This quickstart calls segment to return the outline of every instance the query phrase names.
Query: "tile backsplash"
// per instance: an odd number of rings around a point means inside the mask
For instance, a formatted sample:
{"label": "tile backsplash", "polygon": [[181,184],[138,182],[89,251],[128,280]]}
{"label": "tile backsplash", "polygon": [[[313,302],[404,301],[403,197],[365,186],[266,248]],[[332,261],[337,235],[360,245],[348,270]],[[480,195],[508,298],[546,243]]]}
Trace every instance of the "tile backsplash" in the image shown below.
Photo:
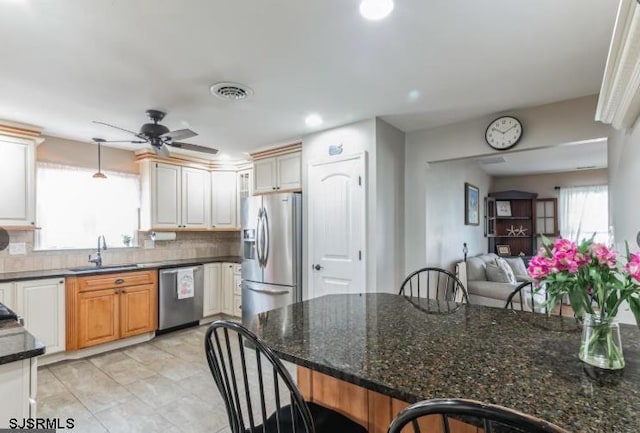
{"label": "tile backsplash", "polygon": [[[107,249],[102,255],[104,265],[153,262],[168,260],[240,255],[240,232],[178,232],[176,241],[155,241],[155,248],[149,249],[143,248],[144,241],[149,239],[148,233],[140,232],[139,237],[140,247],[124,248],[115,247]],[[90,253],[94,253],[96,249],[60,250],[34,251],[34,233],[30,231],[10,231],[10,243],[26,243],[26,255],[9,255],[9,249],[0,252],[0,273],[54,269],[60,269],[90,265],[87,260]]]}

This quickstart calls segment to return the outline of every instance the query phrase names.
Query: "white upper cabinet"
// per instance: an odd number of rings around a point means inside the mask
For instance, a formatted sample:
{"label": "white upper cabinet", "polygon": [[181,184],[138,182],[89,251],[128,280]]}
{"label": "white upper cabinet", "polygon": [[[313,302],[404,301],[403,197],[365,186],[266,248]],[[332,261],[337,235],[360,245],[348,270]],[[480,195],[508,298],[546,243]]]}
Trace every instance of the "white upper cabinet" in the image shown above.
{"label": "white upper cabinet", "polygon": [[208,229],[210,222],[210,202],[211,198],[209,173],[207,170],[155,162],[145,162],[141,168],[142,182],[142,229],[177,229],[181,228]]}
{"label": "white upper cabinet", "polygon": [[254,182],[254,194],[259,194],[283,190],[297,190],[301,188],[301,152],[294,152],[289,154],[268,158],[261,159],[254,161],[254,170],[253,174]]}
{"label": "white upper cabinet", "polygon": [[24,318],[24,325],[30,333],[46,345],[46,354],[65,351],[65,287],[64,280],[60,278],[28,281],[22,281],[15,283],[16,293],[15,311]]}
{"label": "white upper cabinet", "polygon": [[181,225],[181,209],[182,205],[181,194],[181,167],[173,165],[158,163],[154,163],[152,170],[152,179],[151,186],[153,190],[152,211],[152,224],[153,228],[175,228]]}
{"label": "white upper cabinet", "polygon": [[301,189],[301,152],[297,152],[291,154],[280,156],[276,158],[277,164],[277,189],[282,190]]}
{"label": "white upper cabinet", "polygon": [[276,189],[277,177],[277,169],[276,158],[266,158],[254,162],[254,194],[259,194],[267,192],[271,192]]}
{"label": "white upper cabinet", "polygon": [[210,210],[210,179],[208,171],[194,168],[181,167],[182,175],[181,192],[182,200],[182,214],[181,223],[183,228],[208,228],[209,224]]}
{"label": "white upper cabinet", "polygon": [[35,143],[29,140],[17,138],[0,136],[0,197],[0,226],[34,226],[35,202]]}
{"label": "white upper cabinet", "polygon": [[237,176],[235,171],[213,171],[211,174],[211,188],[212,192],[211,215],[212,228],[228,228],[237,227],[237,217],[236,213],[237,209],[236,203],[237,199]]}

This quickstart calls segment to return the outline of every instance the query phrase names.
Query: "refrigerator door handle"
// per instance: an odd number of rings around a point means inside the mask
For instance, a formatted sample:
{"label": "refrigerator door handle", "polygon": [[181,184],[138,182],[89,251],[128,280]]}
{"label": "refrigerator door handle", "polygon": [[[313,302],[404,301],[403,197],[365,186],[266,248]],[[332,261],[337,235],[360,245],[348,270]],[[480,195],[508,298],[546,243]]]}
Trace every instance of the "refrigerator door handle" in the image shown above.
{"label": "refrigerator door handle", "polygon": [[263,213],[263,230],[265,237],[265,250],[263,253],[263,258],[264,266],[266,266],[269,259],[270,238],[269,227],[269,221],[268,216],[266,210],[264,210]]}
{"label": "refrigerator door handle", "polygon": [[290,293],[290,290],[272,290],[258,289],[250,286],[250,285],[246,285],[247,289],[254,292],[258,293],[271,294],[275,295],[286,294]]}
{"label": "refrigerator door handle", "polygon": [[255,244],[256,252],[258,263],[260,267],[264,267],[263,262],[263,255],[262,248],[264,240],[261,235],[262,225],[262,208],[258,212],[258,216],[256,228],[255,239]]}

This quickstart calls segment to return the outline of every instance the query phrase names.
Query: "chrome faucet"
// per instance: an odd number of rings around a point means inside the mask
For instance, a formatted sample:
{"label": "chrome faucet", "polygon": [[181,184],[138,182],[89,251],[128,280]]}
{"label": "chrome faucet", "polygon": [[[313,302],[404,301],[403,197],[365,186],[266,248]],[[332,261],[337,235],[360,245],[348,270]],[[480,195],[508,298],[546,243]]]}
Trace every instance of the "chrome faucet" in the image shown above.
{"label": "chrome faucet", "polygon": [[[104,236],[99,234],[97,244],[97,251],[94,258],[92,254],[89,255],[89,262],[94,263],[97,267],[101,267],[102,265],[102,260],[101,251],[103,251],[107,250],[106,240]],[[101,241],[102,239],[102,243],[101,245]]]}

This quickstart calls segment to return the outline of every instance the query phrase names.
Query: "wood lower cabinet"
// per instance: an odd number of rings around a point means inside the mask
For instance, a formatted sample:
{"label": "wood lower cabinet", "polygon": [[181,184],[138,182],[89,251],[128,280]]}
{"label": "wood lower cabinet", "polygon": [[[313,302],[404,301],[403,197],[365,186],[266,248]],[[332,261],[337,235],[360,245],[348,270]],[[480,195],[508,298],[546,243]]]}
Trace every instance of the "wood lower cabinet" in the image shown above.
{"label": "wood lower cabinet", "polygon": [[69,277],[66,284],[67,296],[67,350],[75,350],[141,334],[155,331],[157,327],[157,270],[99,275],[83,277]]}
{"label": "wood lower cabinet", "polygon": [[[297,384],[305,400],[321,404],[326,407],[332,408],[367,428],[369,433],[386,433],[391,422],[409,403],[388,396],[333,377],[313,370],[297,366]],[[420,431],[432,433],[445,433],[440,416],[436,415],[419,418]],[[484,429],[450,418],[450,429],[448,433],[483,433]],[[401,432],[414,433],[413,425],[408,425]]]}

